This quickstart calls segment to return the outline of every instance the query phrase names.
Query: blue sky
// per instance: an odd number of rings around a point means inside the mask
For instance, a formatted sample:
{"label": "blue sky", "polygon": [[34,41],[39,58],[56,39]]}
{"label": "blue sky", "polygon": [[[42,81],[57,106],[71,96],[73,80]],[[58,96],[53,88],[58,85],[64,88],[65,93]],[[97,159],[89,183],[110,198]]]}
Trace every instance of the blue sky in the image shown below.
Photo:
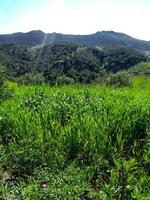
{"label": "blue sky", "polygon": [[42,30],[46,32],[56,32],[78,34],[88,34],[103,30],[113,30],[119,32],[123,32],[137,38],[141,39],[150,40],[150,30],[149,26],[150,12],[150,0],[0,0],[0,34],[6,33],[21,32],[26,32],[32,30]]}

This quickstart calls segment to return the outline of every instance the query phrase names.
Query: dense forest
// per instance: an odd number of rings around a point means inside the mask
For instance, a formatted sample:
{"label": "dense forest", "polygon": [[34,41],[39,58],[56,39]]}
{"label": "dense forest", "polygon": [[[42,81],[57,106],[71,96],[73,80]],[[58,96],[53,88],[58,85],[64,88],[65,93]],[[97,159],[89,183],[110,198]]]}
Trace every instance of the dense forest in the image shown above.
{"label": "dense forest", "polygon": [[122,70],[126,70],[131,67],[141,62],[144,62],[148,60],[148,57],[143,53],[137,50],[133,49],[129,47],[117,46],[111,46],[103,48],[89,47],[72,43],[55,43],[43,46],[38,46],[30,48],[28,47],[15,44],[0,44],[0,61],[7,69],[7,73],[10,79],[26,83],[28,82],[37,83],[45,82],[50,84],[54,84],[58,82],[73,83],[89,83],[94,82],[100,79],[107,74],[111,73],[115,73]]}

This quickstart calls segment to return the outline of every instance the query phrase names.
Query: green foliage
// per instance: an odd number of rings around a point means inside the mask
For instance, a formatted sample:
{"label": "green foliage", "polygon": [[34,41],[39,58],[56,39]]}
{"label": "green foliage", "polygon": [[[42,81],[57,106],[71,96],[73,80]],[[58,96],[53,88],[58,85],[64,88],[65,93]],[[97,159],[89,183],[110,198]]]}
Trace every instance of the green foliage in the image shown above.
{"label": "green foliage", "polygon": [[73,84],[74,82],[74,80],[72,78],[68,77],[67,77],[63,75],[64,76],[60,76],[56,79],[56,83],[58,86],[65,85]]}
{"label": "green foliage", "polygon": [[0,102],[9,98],[13,96],[13,93],[11,89],[9,89],[6,83],[6,71],[4,67],[5,66],[0,65]]}
{"label": "green foliage", "polygon": [[109,184],[104,184],[103,188],[100,192],[99,195],[99,199],[125,199],[135,199],[139,200],[142,199],[144,200],[148,198],[148,196],[143,195],[143,191],[148,191],[149,186],[146,174],[141,170],[140,172],[139,167],[137,161],[133,158],[132,158],[128,160],[121,159],[115,160],[115,168],[114,168],[110,170],[110,175]]}
{"label": "green foliage", "polygon": [[95,82],[98,78],[104,71],[111,72],[117,72],[121,70],[125,70],[141,62],[146,62],[147,58],[144,54],[134,49],[122,47],[115,47],[109,48],[109,47],[102,49],[91,47],[87,47],[71,43],[59,42],[36,48],[30,48],[13,44],[0,44],[0,59],[2,63],[7,67],[7,74],[11,80],[17,80],[21,83],[28,84],[40,84],[44,82],[54,85],[57,83],[57,77],[65,77],[72,78],[74,83],[88,83]]}
{"label": "green foliage", "polygon": [[127,72],[129,75],[136,76],[148,76],[146,77],[150,76],[150,63],[148,62],[143,62],[141,63],[140,63],[136,65],[135,66],[130,68],[130,70],[129,68]]}
{"label": "green foliage", "polygon": [[17,79],[17,81],[19,84],[23,84],[27,85],[31,84],[32,85],[39,85],[44,83],[44,78],[42,74],[37,74],[27,73],[29,74],[25,74]]}
{"label": "green foliage", "polygon": [[129,76],[125,73],[115,73],[117,74],[112,74],[106,79],[106,83],[108,86],[123,87],[127,86],[127,87],[132,85],[132,83]]}
{"label": "green foliage", "polygon": [[104,60],[105,66],[108,71],[116,72],[121,70],[125,70],[137,64],[137,63],[144,62],[147,60],[147,57],[142,53],[141,52],[131,48],[117,47],[111,47],[113,48],[108,48],[104,49],[105,54],[105,58]]}
{"label": "green foliage", "polygon": [[[150,111],[150,98],[148,92],[131,88],[114,89],[110,88],[69,86],[51,88],[47,86],[19,86],[15,92],[16,96],[2,104],[0,108],[0,157],[1,161],[0,174],[0,194],[3,199],[81,199],[136,199],[140,200],[148,199],[150,187],[149,182],[149,168],[150,164],[149,159],[149,135],[150,131],[149,127]],[[47,184],[45,190],[40,186],[43,182]]]}
{"label": "green foliage", "polygon": [[5,66],[0,65],[0,87],[3,87],[5,83],[6,75],[6,71],[4,67]]}
{"label": "green foliage", "polygon": [[40,109],[42,105],[46,104],[48,100],[48,96],[41,90],[42,91],[38,90],[35,90],[35,91],[32,95],[23,97],[22,104],[21,102],[22,106],[25,106],[30,109],[34,111],[36,111]]}
{"label": "green foliage", "polygon": [[42,53],[40,56],[38,67],[43,69],[43,66],[49,66],[44,68],[44,76],[46,81],[50,83],[54,84],[57,82],[57,78],[61,76],[66,76],[70,78],[72,78],[75,83],[88,83],[94,80],[95,80],[96,76],[101,70],[103,59],[103,52],[99,50],[94,48],[82,47],[72,44],[62,43],[58,44],[54,44],[50,46],[45,46],[42,51]]}
{"label": "green foliage", "polygon": [[25,200],[29,199],[35,200],[39,200],[48,199],[53,200],[57,199],[59,200],[66,199],[79,200],[83,198],[84,198],[84,192],[89,190],[89,185],[86,181],[86,175],[83,170],[82,170],[77,166],[73,164],[69,165],[65,170],[55,170],[55,172],[53,172],[49,169],[47,168],[39,169],[34,172],[34,176],[32,178],[31,176],[27,178],[26,182],[25,182],[21,179],[12,182],[9,186],[9,187],[4,183],[3,187],[0,187],[0,192],[2,199],[14,199],[18,200],[20,199]]}
{"label": "green foliage", "polygon": [[[72,166],[67,167],[64,171],[57,171],[54,173],[49,172],[51,171],[41,170],[37,173],[36,177],[29,179],[28,185],[25,186],[27,187],[24,187],[23,192],[24,199],[52,199],[56,199],[60,200],[65,199],[80,200],[83,196],[84,191],[89,188],[89,187],[86,181],[86,176],[83,170],[81,170],[76,166],[70,165]],[[41,188],[43,180],[47,184],[47,188],[43,189]]]}
{"label": "green foliage", "polygon": [[27,47],[23,46],[21,46],[13,44],[9,44],[5,43],[7,44],[1,44],[0,47],[0,59],[1,63],[7,67],[7,75],[10,77],[15,77],[22,76],[23,74],[31,72],[32,66],[32,53],[31,55]]}
{"label": "green foliage", "polygon": [[39,30],[35,30],[37,31],[32,31],[25,33],[17,33],[10,35],[0,35],[0,43],[15,43],[20,45],[25,46],[36,48],[38,48],[42,45],[43,41],[43,37],[44,39],[45,44],[50,44],[56,42],[64,42],[68,41],[69,42],[73,42],[77,44],[82,44],[88,46],[96,46],[99,48],[101,48],[105,46],[114,45],[118,45],[129,46],[133,48],[139,49],[140,51],[144,51],[148,53],[150,52],[150,46],[149,41],[145,41],[136,39],[129,36],[123,33],[116,32],[112,31],[103,31],[99,32],[99,31],[93,34],[87,35],[74,35],[55,33],[45,33]]}
{"label": "green foliage", "polygon": [[144,76],[136,76],[132,78],[133,87],[137,88],[146,89],[150,89],[150,77]]}

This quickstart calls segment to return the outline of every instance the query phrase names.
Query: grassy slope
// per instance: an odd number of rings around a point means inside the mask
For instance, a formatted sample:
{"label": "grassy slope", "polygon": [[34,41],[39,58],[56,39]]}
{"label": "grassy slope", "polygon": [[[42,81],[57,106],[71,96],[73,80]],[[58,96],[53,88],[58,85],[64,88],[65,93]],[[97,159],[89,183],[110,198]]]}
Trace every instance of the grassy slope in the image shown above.
{"label": "grassy slope", "polygon": [[133,77],[132,81],[133,83],[133,87],[138,88],[145,89],[149,90],[147,89],[150,89],[150,77],[140,76],[135,76],[137,77]]}
{"label": "grassy slope", "polygon": [[[11,85],[15,90],[15,94],[13,98],[2,103],[0,110],[0,130],[1,134],[0,141],[0,154],[1,164],[0,173],[1,175],[0,196],[4,199],[86,199],[88,195],[90,199],[146,199],[150,198],[149,193],[150,186],[149,183],[149,137],[150,131],[149,127],[150,111],[150,95],[149,90],[142,90],[134,88],[130,89],[126,88],[116,90],[109,88],[100,88],[97,86],[88,86],[82,87],[78,86],[70,86],[59,88],[55,87],[41,86],[28,87]],[[43,189],[41,185],[43,181],[47,183],[47,188]]]}
{"label": "grassy slope", "polygon": [[134,76],[132,78],[133,87],[136,88],[144,89],[145,91],[145,92],[149,90],[150,88],[150,63],[141,63],[129,69],[128,72],[130,76]]}

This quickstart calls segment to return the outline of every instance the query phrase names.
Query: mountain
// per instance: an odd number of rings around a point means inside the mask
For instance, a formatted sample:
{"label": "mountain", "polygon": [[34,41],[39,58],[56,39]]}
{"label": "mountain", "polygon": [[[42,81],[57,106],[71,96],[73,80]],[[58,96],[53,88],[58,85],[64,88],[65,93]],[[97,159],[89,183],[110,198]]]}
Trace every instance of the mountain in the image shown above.
{"label": "mountain", "polygon": [[24,45],[29,47],[33,47],[38,45],[47,44],[55,42],[71,42],[88,46],[100,46],[98,47],[110,46],[114,45],[119,46],[125,46],[130,47],[146,52],[150,52],[150,41],[147,41],[136,39],[125,34],[112,31],[103,31],[88,35],[73,35],[57,33],[45,33],[39,30],[35,31],[31,31],[26,33],[20,33],[22,32],[11,34],[0,35],[0,43],[15,43],[20,45]]}
{"label": "mountain", "polygon": [[1,45],[3,43],[13,43],[21,45],[29,46],[30,47],[41,44],[41,42],[42,42],[45,35],[45,33],[41,31],[29,31],[31,32],[24,33],[20,32],[11,34],[8,34],[0,35],[0,41]]}

